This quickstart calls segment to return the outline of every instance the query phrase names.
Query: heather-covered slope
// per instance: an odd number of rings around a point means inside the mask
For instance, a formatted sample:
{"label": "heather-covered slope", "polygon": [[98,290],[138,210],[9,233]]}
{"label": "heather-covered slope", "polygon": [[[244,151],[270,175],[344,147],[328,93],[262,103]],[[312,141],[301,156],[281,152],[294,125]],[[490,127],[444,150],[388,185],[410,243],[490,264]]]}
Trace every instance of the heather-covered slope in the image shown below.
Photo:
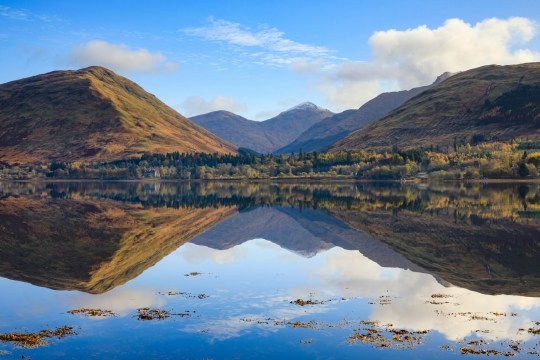
{"label": "heather-covered slope", "polygon": [[57,71],[11,82],[0,85],[0,159],[9,163],[60,160],[112,160],[154,152],[203,152],[234,153],[236,148],[190,121],[133,82],[103,67],[90,67],[74,71]]}

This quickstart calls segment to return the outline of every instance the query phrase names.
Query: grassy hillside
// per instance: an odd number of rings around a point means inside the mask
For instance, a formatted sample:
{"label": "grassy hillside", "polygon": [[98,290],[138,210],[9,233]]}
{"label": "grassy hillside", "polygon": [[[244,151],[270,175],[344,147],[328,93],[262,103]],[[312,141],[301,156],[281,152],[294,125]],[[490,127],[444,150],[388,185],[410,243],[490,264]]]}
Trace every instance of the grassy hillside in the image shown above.
{"label": "grassy hillside", "polygon": [[236,148],[190,121],[133,82],[102,67],[91,67],[80,70],[72,71],[57,71],[0,85],[0,159],[9,163],[60,160],[66,161],[81,160],[111,160],[153,152],[235,152]]}
{"label": "grassy hillside", "polygon": [[360,130],[356,131],[332,145],[332,151],[360,148],[369,149],[381,149],[396,145],[403,148],[427,147],[432,145],[442,147],[452,147],[456,144],[476,143],[482,141],[505,141],[519,137],[533,139],[540,139],[540,62],[507,66],[485,66],[457,74],[408,101],[385,117]]}

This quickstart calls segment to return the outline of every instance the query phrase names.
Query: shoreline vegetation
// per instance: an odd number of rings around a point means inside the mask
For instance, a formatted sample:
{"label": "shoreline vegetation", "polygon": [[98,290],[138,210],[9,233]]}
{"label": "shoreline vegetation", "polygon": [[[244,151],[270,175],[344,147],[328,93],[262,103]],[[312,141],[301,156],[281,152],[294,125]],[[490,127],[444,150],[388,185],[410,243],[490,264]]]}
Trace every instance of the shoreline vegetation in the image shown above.
{"label": "shoreline vegetation", "polygon": [[265,155],[241,148],[238,155],[227,154],[189,153],[145,154],[140,157],[106,162],[60,162],[21,164],[11,164],[0,162],[0,180],[30,180],[34,181],[69,180],[137,180],[184,180],[257,181],[391,181],[408,182],[445,181],[489,182],[520,181],[540,181],[540,141],[514,140],[508,142],[470,143],[458,144],[457,139],[453,145],[442,149],[435,147],[402,150],[395,146],[391,149],[378,151],[366,150],[356,150],[320,153],[315,152],[286,155]]}

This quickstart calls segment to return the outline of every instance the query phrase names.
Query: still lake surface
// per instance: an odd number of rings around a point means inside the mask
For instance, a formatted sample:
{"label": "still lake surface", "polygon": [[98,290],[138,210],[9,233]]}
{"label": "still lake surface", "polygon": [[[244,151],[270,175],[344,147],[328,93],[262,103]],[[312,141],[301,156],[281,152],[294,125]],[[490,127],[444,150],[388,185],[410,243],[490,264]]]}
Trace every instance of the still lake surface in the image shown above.
{"label": "still lake surface", "polygon": [[[458,358],[465,352],[489,352],[521,358],[538,358],[540,346],[540,184],[432,184],[426,185],[370,184],[177,183],[169,182],[141,183],[0,183],[0,333],[36,333],[69,325],[73,332],[63,337],[44,337],[44,343],[30,344],[0,341],[0,359],[99,358],[115,359],[336,358]],[[107,317],[69,311],[82,309],[108,310]]]}

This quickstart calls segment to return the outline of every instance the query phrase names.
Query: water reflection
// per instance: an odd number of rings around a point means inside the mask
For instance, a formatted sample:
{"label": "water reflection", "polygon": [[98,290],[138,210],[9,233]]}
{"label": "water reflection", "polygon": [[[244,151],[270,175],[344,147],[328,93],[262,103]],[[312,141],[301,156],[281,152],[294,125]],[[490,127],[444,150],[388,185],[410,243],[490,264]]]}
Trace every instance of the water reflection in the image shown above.
{"label": "water reflection", "polygon": [[[363,319],[414,331],[433,331],[425,346],[432,351],[448,340],[459,355],[459,341],[515,342],[535,353],[536,330],[540,317],[540,186],[536,184],[503,185],[459,184],[402,185],[390,184],[163,183],[0,183],[0,278],[3,296],[0,311],[0,332],[40,329],[67,323],[79,325],[82,340],[62,343],[62,350],[67,357],[78,357],[92,342],[103,346],[94,356],[128,358],[135,354],[174,358],[182,344],[185,357],[251,357],[266,346],[282,345],[287,354],[302,358],[358,355],[359,348],[344,344]],[[134,318],[137,308],[165,308],[190,315],[154,324],[155,333],[148,335],[148,329]],[[66,315],[67,310],[77,308],[98,308],[111,310],[118,316],[97,321]],[[313,299],[321,303],[303,307],[290,303],[296,299]],[[36,353],[44,357],[58,356],[48,347]],[[162,352],[153,347],[156,340],[165,345]],[[23,351],[4,346],[19,358]],[[381,357],[360,346],[362,354]],[[233,341],[241,341],[241,350],[233,350]],[[113,345],[128,340],[137,346]],[[202,272],[198,277],[183,276],[193,271]],[[502,351],[510,344],[498,345]]]}
{"label": "water reflection", "polygon": [[253,238],[265,238],[285,248],[308,257],[336,246],[358,251],[383,266],[428,271],[449,283],[488,294],[506,294],[539,295],[540,281],[538,262],[540,251],[540,190],[538,185],[471,185],[431,185],[427,188],[392,184],[385,186],[342,184],[320,185],[299,184],[173,183],[82,183],[1,184],[0,223],[2,229],[0,255],[0,275],[55,289],[75,289],[95,293],[107,291],[133,278],[187,241],[218,249],[231,248]]}
{"label": "water reflection", "polygon": [[[260,299],[265,310],[264,315],[246,313],[245,309],[239,309],[225,319],[210,319],[187,328],[188,332],[206,330],[213,336],[220,339],[239,336],[248,328],[256,327],[275,332],[275,327],[256,321],[270,318],[290,320],[301,315],[307,317],[331,311],[336,306],[332,301],[316,306],[291,309],[286,300],[302,298],[330,299],[348,301],[359,298],[372,299],[372,311],[366,319],[418,331],[428,329],[437,331],[450,340],[458,340],[473,335],[489,341],[504,340],[526,341],[532,339],[534,335],[518,329],[527,329],[538,318],[540,303],[539,298],[503,295],[493,296],[472,292],[462,288],[443,285],[430,275],[397,268],[385,268],[356,251],[347,250],[336,247],[326,252],[318,254],[303,267],[303,282],[290,287],[285,291],[267,294]],[[193,255],[201,261],[205,258],[213,263],[223,250],[214,250],[203,247],[187,245],[180,254],[188,261]],[[270,254],[280,253],[275,246],[270,245],[264,240],[255,240],[238,246],[245,259],[250,254],[271,249]],[[389,304],[382,304],[376,301],[382,294],[389,299]],[[431,298],[434,294],[446,295],[443,299]],[[239,320],[247,318],[253,320],[248,322]],[[299,259],[290,258],[291,263]],[[236,262],[243,261],[237,257]]]}

